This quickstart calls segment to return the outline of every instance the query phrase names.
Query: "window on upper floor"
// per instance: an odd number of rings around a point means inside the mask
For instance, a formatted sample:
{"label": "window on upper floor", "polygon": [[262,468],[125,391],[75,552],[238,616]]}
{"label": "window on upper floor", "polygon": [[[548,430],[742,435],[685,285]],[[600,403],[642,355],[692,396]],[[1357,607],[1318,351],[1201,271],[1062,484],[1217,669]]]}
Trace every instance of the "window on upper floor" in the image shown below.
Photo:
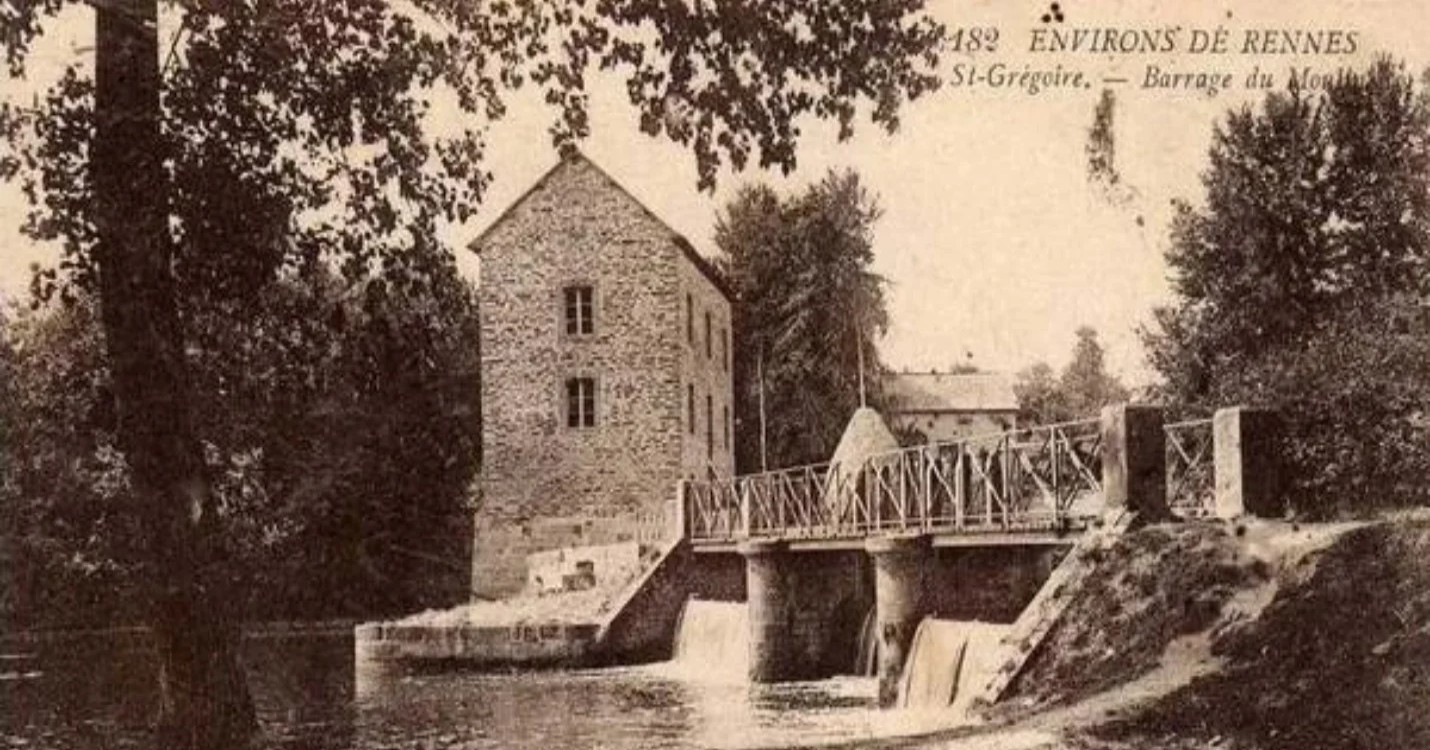
{"label": "window on upper floor", "polygon": [[686,299],[686,309],[687,339],[689,344],[693,346],[695,342],[694,321],[694,309],[693,296],[687,292]]}
{"label": "window on upper floor", "polygon": [[566,399],[567,425],[572,428],[595,427],[595,380],[591,378],[571,378],[566,381]]}
{"label": "window on upper floor", "polygon": [[721,345],[720,350],[723,369],[728,372],[730,368],[730,361],[728,329],[721,327],[720,334]]}
{"label": "window on upper floor", "polygon": [[705,439],[707,447],[707,459],[713,459],[714,435],[713,404],[713,400],[711,396],[707,394],[706,401],[706,430]]}
{"label": "window on upper floor", "polygon": [[705,336],[705,346],[707,359],[713,358],[712,325],[712,318],[711,313],[707,311],[704,316]]}
{"label": "window on upper floor", "polygon": [[590,286],[569,286],[564,289],[564,313],[567,336],[588,335],[594,333],[594,289]]}
{"label": "window on upper floor", "polygon": [[694,385],[687,385],[687,406],[688,428],[689,434],[694,435],[696,430],[696,411]]}

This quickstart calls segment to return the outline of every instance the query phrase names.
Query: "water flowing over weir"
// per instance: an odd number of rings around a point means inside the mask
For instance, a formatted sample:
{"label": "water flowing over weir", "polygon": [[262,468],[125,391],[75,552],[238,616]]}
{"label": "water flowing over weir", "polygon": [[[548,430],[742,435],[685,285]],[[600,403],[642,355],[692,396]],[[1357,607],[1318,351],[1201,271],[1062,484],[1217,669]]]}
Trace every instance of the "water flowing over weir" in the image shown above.
{"label": "water flowing over weir", "polygon": [[747,678],[749,663],[749,630],[748,607],[746,603],[689,599],[685,604],[676,630],[673,657],[674,666],[682,673],[726,681],[742,681]]}
{"label": "water flowing over weir", "polygon": [[874,677],[877,673],[877,626],[875,609],[871,607],[863,618],[858,637],[853,667],[853,674],[862,677]]}
{"label": "water flowing over weir", "polygon": [[917,629],[900,684],[900,705],[905,708],[932,710],[945,709],[952,706],[954,713],[961,714],[998,666],[994,661],[1000,639],[1008,632],[1011,626],[971,621],[959,621],[925,618]]}

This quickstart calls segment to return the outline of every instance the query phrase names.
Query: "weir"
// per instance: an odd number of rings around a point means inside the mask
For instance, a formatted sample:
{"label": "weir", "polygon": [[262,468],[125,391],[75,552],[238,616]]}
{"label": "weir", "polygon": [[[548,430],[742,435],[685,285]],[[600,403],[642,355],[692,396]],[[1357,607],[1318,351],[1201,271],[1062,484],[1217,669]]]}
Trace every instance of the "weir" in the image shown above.
{"label": "weir", "polygon": [[871,607],[863,618],[858,637],[853,670],[855,676],[872,677],[877,675],[877,634],[875,609]]}
{"label": "weir", "polygon": [[1006,625],[979,622],[925,618],[917,629],[901,679],[898,706],[918,710],[938,710],[952,707],[955,713],[964,713],[972,698],[978,695],[998,666],[999,643],[1011,628]]}
{"label": "weir", "polygon": [[686,601],[676,630],[672,661],[681,673],[700,676],[722,681],[745,681],[749,666],[749,623],[748,606],[742,602],[708,601],[693,598]]}

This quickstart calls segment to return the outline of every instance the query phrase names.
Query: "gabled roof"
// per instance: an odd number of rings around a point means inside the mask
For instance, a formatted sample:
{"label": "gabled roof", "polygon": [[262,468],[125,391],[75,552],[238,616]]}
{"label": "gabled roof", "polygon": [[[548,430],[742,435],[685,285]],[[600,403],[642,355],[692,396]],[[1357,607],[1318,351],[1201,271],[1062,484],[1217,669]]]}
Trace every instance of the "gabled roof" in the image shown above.
{"label": "gabled roof", "polygon": [[964,412],[1017,411],[1018,405],[1011,377],[1000,373],[890,373],[883,378],[884,393],[889,400],[890,410],[898,413],[921,412]]}
{"label": "gabled roof", "polygon": [[865,406],[857,409],[851,417],[830,461],[852,467],[861,466],[869,458],[897,451],[900,447],[897,440],[882,417],[875,409]]}
{"label": "gabled roof", "polygon": [[651,219],[669,232],[671,241],[682,253],[728,300],[733,301],[734,295],[727,282],[711,262],[694,249],[693,245],[682,235],[671,227],[607,172],[578,150],[562,158],[498,215],[496,219],[473,240],[467,245],[470,250],[480,255],[485,241],[492,232],[507,221],[514,211],[556,176],[572,166],[579,164],[590,167],[611,186],[644,212]]}

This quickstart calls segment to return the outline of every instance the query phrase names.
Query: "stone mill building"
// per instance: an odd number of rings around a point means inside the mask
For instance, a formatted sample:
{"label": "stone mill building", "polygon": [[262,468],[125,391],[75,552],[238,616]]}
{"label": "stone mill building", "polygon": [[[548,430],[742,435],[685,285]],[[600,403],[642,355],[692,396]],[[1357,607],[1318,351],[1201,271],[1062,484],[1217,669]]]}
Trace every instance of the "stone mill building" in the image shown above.
{"label": "stone mill building", "polygon": [[556,548],[636,540],[666,509],[679,479],[730,475],[733,471],[731,308],[729,294],[715,270],[685,240],[587,158],[577,155],[563,159],[510,207],[471,245],[481,258],[480,308],[482,359],[483,458],[473,555],[473,594],[483,598],[509,595],[523,587],[527,554]]}

